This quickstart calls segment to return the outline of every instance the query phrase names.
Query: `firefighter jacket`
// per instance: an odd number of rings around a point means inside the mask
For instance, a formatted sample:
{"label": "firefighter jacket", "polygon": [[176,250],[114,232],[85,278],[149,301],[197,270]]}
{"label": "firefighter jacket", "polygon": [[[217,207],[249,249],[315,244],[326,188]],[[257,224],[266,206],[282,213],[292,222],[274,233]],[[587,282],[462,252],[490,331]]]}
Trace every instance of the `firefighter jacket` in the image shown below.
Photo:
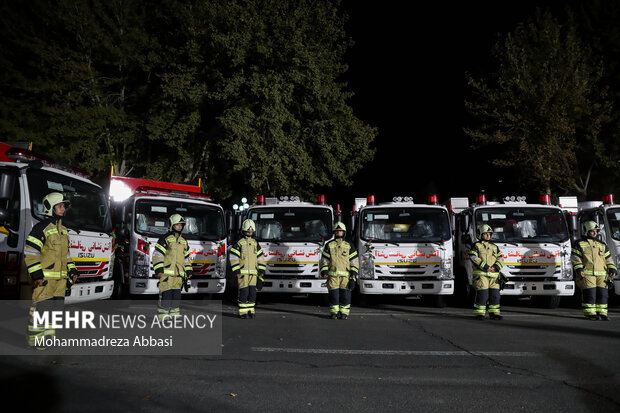
{"label": "firefighter jacket", "polygon": [[[499,273],[503,267],[503,256],[498,246],[491,242],[487,241],[478,241],[472,245],[469,253],[470,259],[473,264],[473,277],[480,276],[498,277]],[[497,272],[491,272],[487,271],[493,266]]]}
{"label": "firefighter jacket", "polygon": [[611,253],[605,243],[589,238],[585,238],[575,244],[572,250],[571,261],[576,275],[582,270],[585,276],[606,276],[608,272],[617,272]]}
{"label": "firefighter jacket", "polygon": [[61,219],[46,218],[34,226],[26,240],[25,244],[24,253],[25,261],[30,278],[34,281],[41,279],[66,279],[68,275],[75,276],[79,274],[70,256],[69,237],[67,228],[62,225]]}
{"label": "firefighter jacket", "polygon": [[188,244],[186,240],[178,233],[170,232],[160,238],[156,244],[154,249],[152,261],[154,270],[156,275],[163,273],[164,280],[168,277],[184,277],[188,274],[191,274],[192,268]]}
{"label": "firefighter jacket", "polygon": [[349,277],[355,280],[358,274],[359,262],[358,253],[356,249],[353,245],[341,238],[337,238],[327,243],[323,250],[320,261],[320,271],[323,276],[328,276],[333,277],[338,276]]}
{"label": "firefighter jacket", "polygon": [[233,274],[243,276],[247,275],[258,276],[264,275],[266,267],[263,256],[263,251],[258,242],[253,237],[243,237],[230,249],[229,260]]}

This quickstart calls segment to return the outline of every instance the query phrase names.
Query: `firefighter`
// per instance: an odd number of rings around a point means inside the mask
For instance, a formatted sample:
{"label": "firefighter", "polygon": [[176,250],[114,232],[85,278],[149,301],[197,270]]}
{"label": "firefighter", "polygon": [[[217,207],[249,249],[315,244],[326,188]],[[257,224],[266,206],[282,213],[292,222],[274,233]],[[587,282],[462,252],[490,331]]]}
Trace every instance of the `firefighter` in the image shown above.
{"label": "firefighter", "polygon": [[158,316],[159,320],[164,320],[170,317],[180,316],[181,288],[185,286],[192,274],[192,269],[188,244],[182,235],[185,224],[184,218],[179,214],[172,214],[169,218],[169,225],[168,232],[159,239],[155,246],[152,259],[154,271],[159,280],[158,285],[159,289]]}
{"label": "firefighter", "polygon": [[239,317],[243,319],[255,317],[255,307],[257,291],[261,291],[266,267],[264,262],[262,249],[257,241],[253,237],[257,227],[252,219],[247,219],[242,222],[241,233],[242,237],[237,242],[230,250],[229,260],[233,274],[236,276],[238,285],[238,297]]}
{"label": "firefighter", "polygon": [[320,263],[321,273],[324,278],[328,278],[327,285],[329,297],[331,319],[347,319],[350,313],[351,291],[355,288],[355,284],[357,277],[359,264],[358,253],[354,245],[344,240],[346,229],[345,223],[337,222],[333,227],[333,231],[335,238],[326,244],[322,253]]}
{"label": "firefighter", "polygon": [[573,265],[576,283],[582,292],[582,306],[585,317],[590,320],[608,320],[608,288],[607,283],[611,283],[611,279],[616,276],[617,270],[610,252],[606,244],[596,239],[600,229],[597,223],[593,221],[587,221],[582,226],[583,239],[579,241],[573,246],[571,260]]}
{"label": "firefighter", "polygon": [[70,256],[70,242],[67,228],[62,225],[62,219],[71,203],[62,193],[52,192],[44,197],[42,201],[42,212],[45,218],[34,226],[25,242],[24,255],[27,268],[33,286],[32,305],[29,325],[28,344],[39,349],[45,349],[44,345],[36,343],[37,339],[53,338],[56,330],[43,326],[34,326],[33,318],[34,312],[63,311],[64,307],[65,296],[69,294],[71,285],[75,283],[79,274]]}
{"label": "firefighter", "polygon": [[469,253],[473,266],[473,286],[476,291],[474,306],[474,317],[479,320],[483,320],[488,309],[489,317],[493,320],[500,320],[503,318],[500,313],[500,272],[503,266],[503,257],[498,246],[491,242],[492,229],[488,224],[483,224],[478,228],[477,233],[479,241],[474,243],[471,248]]}

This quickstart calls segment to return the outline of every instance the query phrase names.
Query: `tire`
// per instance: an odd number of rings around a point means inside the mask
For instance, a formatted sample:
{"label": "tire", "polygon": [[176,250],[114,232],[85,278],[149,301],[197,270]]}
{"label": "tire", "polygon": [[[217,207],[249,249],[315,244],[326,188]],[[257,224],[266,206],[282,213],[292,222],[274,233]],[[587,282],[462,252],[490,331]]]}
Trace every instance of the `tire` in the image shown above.
{"label": "tire", "polygon": [[117,300],[122,300],[129,299],[129,289],[128,285],[124,284],[122,281],[124,277],[124,273],[122,267],[119,262],[115,261],[114,266],[114,286],[113,293],[111,298]]}
{"label": "tire", "polygon": [[553,296],[547,296],[541,297],[540,302],[541,300],[541,304],[544,308],[553,309],[558,308],[561,298],[560,296],[555,295]]}

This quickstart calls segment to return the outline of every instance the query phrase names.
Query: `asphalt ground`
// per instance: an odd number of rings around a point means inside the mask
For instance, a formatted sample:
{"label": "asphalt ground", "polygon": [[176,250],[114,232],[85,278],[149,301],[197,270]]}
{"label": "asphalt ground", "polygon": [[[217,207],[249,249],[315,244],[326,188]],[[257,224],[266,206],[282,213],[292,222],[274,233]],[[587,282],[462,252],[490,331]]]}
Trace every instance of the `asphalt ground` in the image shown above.
{"label": "asphalt ground", "polygon": [[474,320],[470,308],[452,306],[436,308],[416,299],[382,299],[364,307],[354,305],[348,320],[330,320],[324,302],[300,297],[259,296],[256,319],[238,319],[234,303],[223,302],[222,355],[211,356],[56,356],[32,352],[32,356],[5,356],[0,359],[0,386],[4,396],[18,400],[18,406],[29,411],[232,412],[511,412],[522,411],[605,412],[620,411],[620,307],[615,300],[610,309],[610,321],[585,321],[575,301],[568,302],[555,309],[546,309],[526,300],[502,300],[502,321]]}

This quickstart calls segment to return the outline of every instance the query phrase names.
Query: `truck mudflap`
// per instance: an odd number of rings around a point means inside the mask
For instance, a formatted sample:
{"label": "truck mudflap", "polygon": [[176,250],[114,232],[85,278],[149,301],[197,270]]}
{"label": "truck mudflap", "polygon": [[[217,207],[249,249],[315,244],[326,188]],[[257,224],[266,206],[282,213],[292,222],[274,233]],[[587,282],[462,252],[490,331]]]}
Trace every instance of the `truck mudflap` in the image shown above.
{"label": "truck mudflap", "polygon": [[404,295],[452,295],[454,292],[454,280],[431,280],[417,281],[405,280],[401,281],[391,280],[378,280],[358,279],[359,286],[361,294],[381,294]]}
{"label": "truck mudflap", "polygon": [[540,281],[536,282],[520,281],[515,282],[510,281],[505,284],[504,288],[501,292],[502,295],[519,296],[519,295],[528,296],[548,296],[552,295],[563,296],[571,296],[575,294],[575,285],[573,281]]}
{"label": "truck mudflap", "polygon": [[112,295],[114,287],[114,283],[111,279],[110,281],[104,281],[84,283],[78,283],[72,286],[70,295],[64,298],[67,303],[76,303],[104,299],[109,299]]}
{"label": "truck mudflap", "polygon": [[327,293],[327,278],[313,279],[276,279],[265,277],[262,292],[300,293],[309,293],[314,294]]}
{"label": "truck mudflap", "polygon": [[[226,279],[213,278],[215,279],[190,279],[190,287],[187,292],[182,289],[182,294],[198,294],[208,293],[215,294],[224,293],[226,286]],[[130,294],[143,295],[148,295],[159,294],[158,281],[157,279],[135,278],[131,278],[130,283]]]}

